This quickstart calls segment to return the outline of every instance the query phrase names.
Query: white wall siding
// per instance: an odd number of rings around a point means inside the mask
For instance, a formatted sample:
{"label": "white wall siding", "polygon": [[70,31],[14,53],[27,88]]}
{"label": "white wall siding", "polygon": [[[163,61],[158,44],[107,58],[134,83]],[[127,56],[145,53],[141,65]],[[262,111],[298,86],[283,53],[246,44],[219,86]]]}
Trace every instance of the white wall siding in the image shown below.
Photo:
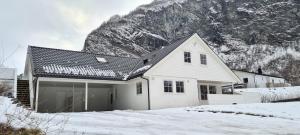
{"label": "white wall siding", "polygon": [[[142,110],[147,110],[148,108],[148,89],[147,80],[140,78],[136,78],[131,80],[130,81],[129,79],[128,84],[119,84],[114,86],[115,98],[114,110],[115,109],[123,109]],[[142,82],[142,94],[137,94],[136,85],[138,82]]]}
{"label": "white wall siding", "polygon": [[[176,107],[193,106],[203,104],[207,104],[207,101],[199,101],[199,97],[198,86],[199,82],[208,82],[213,85],[217,86],[217,93],[221,93],[221,84],[224,84],[233,82],[235,83],[240,82],[239,78],[226,66],[202,40],[198,35],[194,35],[177,48],[149,70],[143,75],[150,78],[150,91],[151,109],[158,109],[163,108]],[[185,93],[176,93],[176,81],[184,81],[185,85]],[[173,93],[164,92],[164,81],[173,81]],[[184,52],[191,52],[191,63],[184,62]],[[200,54],[206,54],[207,64],[205,65],[201,64]]]}
{"label": "white wall siding", "polygon": [[[150,78],[150,91],[151,109],[157,109],[164,108],[177,107],[194,106],[199,105],[198,94],[197,81],[198,80],[194,79],[181,78],[169,77],[154,76]],[[164,92],[164,81],[172,81],[173,91],[174,92]],[[177,93],[176,90],[176,81],[183,81],[184,83],[184,93]]]}
{"label": "white wall siding", "polygon": [[30,105],[32,109],[34,106],[34,98],[35,94],[34,96],[33,84],[33,80],[32,69],[30,60],[28,56],[27,56],[26,60],[24,74],[24,78],[22,78],[28,80],[29,84],[29,93],[30,97],[29,95],[30,101]]}
{"label": "white wall siding", "polygon": [[[189,78],[193,78],[199,80],[205,80],[223,82],[240,82],[239,78],[234,74],[232,72],[209,48],[196,34],[186,41],[176,49],[168,55],[148,71],[145,74],[145,76],[163,76],[174,77]],[[184,62],[184,52],[191,52],[191,63]],[[200,54],[205,54],[207,58],[207,65],[200,64]]]}

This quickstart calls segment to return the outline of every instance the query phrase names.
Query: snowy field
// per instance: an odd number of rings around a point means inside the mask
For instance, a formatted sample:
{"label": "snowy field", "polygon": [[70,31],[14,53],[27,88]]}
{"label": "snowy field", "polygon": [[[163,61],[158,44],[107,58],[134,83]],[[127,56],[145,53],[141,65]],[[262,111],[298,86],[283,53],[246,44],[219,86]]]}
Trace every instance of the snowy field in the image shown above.
{"label": "snowy field", "polygon": [[[16,126],[23,126],[27,125],[32,127],[36,126],[45,130],[47,130],[48,134],[64,134],[68,135],[77,134],[92,134],[96,135],[101,134],[136,135],[144,134],[159,135],[166,135],[183,134],[190,135],[192,134],[199,135],[240,134],[261,134],[265,135],[272,134],[283,134],[300,135],[300,102],[278,103],[251,104],[239,105],[212,105],[193,107],[168,109],[145,111],[122,111],[100,112],[68,113],[49,114],[33,113],[29,113],[21,108],[11,104],[10,100],[6,98],[0,97],[0,122],[7,121],[7,117],[16,116],[12,123]],[[28,119],[23,118],[26,113]],[[18,119],[24,120],[22,122],[18,121]],[[36,125],[32,123],[38,123]]]}

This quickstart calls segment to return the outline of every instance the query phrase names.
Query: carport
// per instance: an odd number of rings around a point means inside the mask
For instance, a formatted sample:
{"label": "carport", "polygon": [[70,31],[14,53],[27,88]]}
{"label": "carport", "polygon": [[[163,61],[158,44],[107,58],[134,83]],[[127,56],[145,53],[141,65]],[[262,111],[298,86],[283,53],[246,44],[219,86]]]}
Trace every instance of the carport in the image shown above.
{"label": "carport", "polygon": [[35,108],[37,112],[49,113],[58,112],[73,112],[96,111],[108,111],[113,109],[114,99],[114,84],[123,84],[123,81],[108,81],[88,80],[62,79],[59,82],[57,78],[53,79],[49,78],[39,78],[37,83],[36,102],[36,108]]}

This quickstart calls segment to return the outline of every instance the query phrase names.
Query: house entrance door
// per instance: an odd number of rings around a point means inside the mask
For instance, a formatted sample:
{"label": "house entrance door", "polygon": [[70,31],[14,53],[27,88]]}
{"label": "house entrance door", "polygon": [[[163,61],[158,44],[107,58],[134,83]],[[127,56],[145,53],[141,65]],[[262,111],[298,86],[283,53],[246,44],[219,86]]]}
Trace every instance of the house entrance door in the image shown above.
{"label": "house entrance door", "polygon": [[207,98],[208,90],[208,86],[207,85],[199,84],[198,87],[198,99],[201,105],[202,104],[207,104]]}

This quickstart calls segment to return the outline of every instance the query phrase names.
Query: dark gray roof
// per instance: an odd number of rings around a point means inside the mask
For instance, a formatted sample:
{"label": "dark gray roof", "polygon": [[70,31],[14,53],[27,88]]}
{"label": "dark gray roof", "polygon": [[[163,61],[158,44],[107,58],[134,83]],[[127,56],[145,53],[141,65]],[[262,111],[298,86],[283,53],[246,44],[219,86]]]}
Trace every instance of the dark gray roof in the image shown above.
{"label": "dark gray roof", "polygon": [[[118,57],[103,55],[97,55],[95,54],[76,51],[72,51],[55,49],[30,46],[29,45],[28,52],[32,60],[33,72],[34,76],[43,77],[52,77],[71,78],[90,79],[113,80],[121,80],[132,70],[139,60],[140,59],[122,57]],[[97,60],[97,57],[105,58],[107,61],[106,63],[102,63]],[[89,71],[86,73],[78,73],[78,72]]]}
{"label": "dark gray roof", "polygon": [[[33,75],[39,77],[48,77],[69,78],[88,79],[111,80],[125,80],[134,78],[140,76],[156,64],[171,52],[179,46],[191,36],[189,36],[180,39],[161,49],[152,52],[140,58],[116,57],[117,56],[102,55],[83,52],[48,48],[29,46],[28,51],[29,57],[32,59]],[[96,57],[105,58],[108,62],[99,62]],[[148,63],[144,63],[147,58]]]}
{"label": "dark gray roof", "polygon": [[[147,71],[161,60],[169,54],[184,42],[189,38],[191,37],[189,36],[185,37],[184,37],[176,41],[175,41],[169,45],[157,50],[150,53],[142,57],[141,57],[139,62],[135,67],[132,72],[130,76],[130,78],[135,78],[133,77],[139,76],[146,72]],[[144,67],[149,65],[150,67],[145,70],[140,70],[138,70]],[[146,63],[144,63],[144,59],[145,60],[149,61]],[[140,72],[135,72],[138,71]]]}

